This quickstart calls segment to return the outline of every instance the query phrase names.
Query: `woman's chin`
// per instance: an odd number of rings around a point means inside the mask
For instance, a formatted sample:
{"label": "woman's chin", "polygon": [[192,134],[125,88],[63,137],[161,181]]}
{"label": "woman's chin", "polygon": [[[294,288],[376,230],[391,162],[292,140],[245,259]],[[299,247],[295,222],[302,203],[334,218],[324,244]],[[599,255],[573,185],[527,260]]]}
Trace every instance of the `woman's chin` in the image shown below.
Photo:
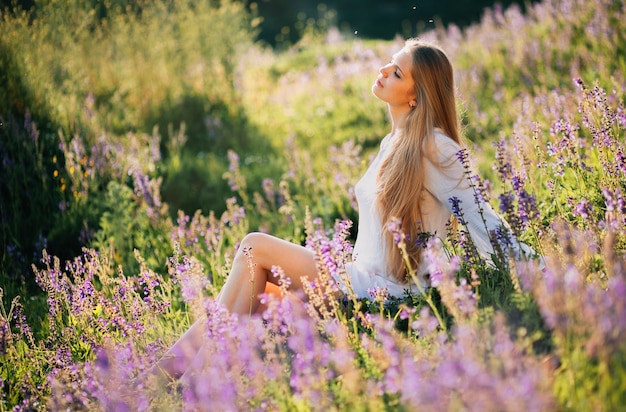
{"label": "woman's chin", "polygon": [[380,89],[375,83],[371,88],[372,94],[379,99],[382,100],[382,99],[379,95],[379,91]]}

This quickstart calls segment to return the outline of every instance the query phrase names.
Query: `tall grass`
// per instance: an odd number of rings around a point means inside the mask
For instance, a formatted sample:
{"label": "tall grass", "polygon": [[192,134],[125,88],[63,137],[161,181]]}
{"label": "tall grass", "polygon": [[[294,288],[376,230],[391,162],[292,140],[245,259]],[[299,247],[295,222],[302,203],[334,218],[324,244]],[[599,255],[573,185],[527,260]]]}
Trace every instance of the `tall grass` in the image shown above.
{"label": "tall grass", "polygon": [[[442,244],[430,242],[424,249],[431,265],[432,287],[422,293],[393,300],[385,290],[371,290],[371,300],[360,300],[349,293],[330,303],[323,301],[350,255],[355,209],[353,187],[387,128],[384,109],[368,92],[377,69],[403,42],[354,41],[316,33],[286,52],[275,53],[253,44],[246,12],[236,3],[175,2],[119,6],[115,3],[58,9],[54,3],[38,2],[36,15],[3,13],[0,45],[10,58],[3,60],[2,155],[3,283],[0,293],[0,410],[125,410],[129,409],[184,410],[616,410],[626,402],[624,249],[626,238],[624,131],[626,127],[624,60],[626,6],[621,2],[546,1],[531,7],[525,16],[516,8],[488,10],[481,23],[464,30],[438,28],[422,36],[439,41],[454,62],[470,158],[485,179],[474,179],[481,194],[505,215],[516,235],[542,253],[544,262],[501,262],[492,267],[477,259],[463,259],[472,249],[459,230]],[[240,239],[250,230],[262,230],[305,245],[315,252],[322,281],[306,289],[309,305],[265,298],[268,309],[262,317],[236,318],[215,305],[213,300],[225,279]],[[145,370],[194,321],[206,315],[208,334],[196,374],[176,384],[145,380],[132,389],[127,382]],[[24,289],[13,299],[20,276],[32,276],[41,290],[39,308]],[[67,260],[54,250],[69,233],[75,243],[74,256]],[[34,233],[25,234],[23,222],[32,215],[24,205],[40,210]],[[51,30],[60,21],[72,22],[73,30]],[[184,210],[167,193],[187,198]],[[21,264],[35,263],[29,273],[13,270]],[[222,189],[207,193],[218,179]],[[496,249],[510,246],[502,236]],[[209,196],[219,207],[205,207]],[[19,47],[32,37],[32,47]]]}
{"label": "tall grass", "polygon": [[[165,177],[163,195],[186,207],[189,193],[179,194],[175,186],[197,187],[203,183],[215,192],[203,198],[209,206],[221,207],[227,188],[220,177],[226,163],[222,156],[229,149],[257,151],[267,146],[252,131],[241,108],[235,69],[241,54],[252,42],[255,30],[242,4],[233,2],[144,2],[39,1],[30,12],[3,10],[0,28],[0,47],[3,51],[0,103],[3,139],[2,147],[3,159],[3,271],[14,271],[21,259],[29,266],[34,252],[38,256],[43,243],[53,252],[67,258],[80,252],[80,246],[92,239],[100,224],[103,199],[110,180],[127,185],[136,173]],[[203,162],[197,164],[187,159],[180,168],[178,159],[194,157],[200,152],[207,152]],[[181,132],[184,136],[185,152],[181,154]],[[18,278],[24,274],[11,273],[10,277]]]}

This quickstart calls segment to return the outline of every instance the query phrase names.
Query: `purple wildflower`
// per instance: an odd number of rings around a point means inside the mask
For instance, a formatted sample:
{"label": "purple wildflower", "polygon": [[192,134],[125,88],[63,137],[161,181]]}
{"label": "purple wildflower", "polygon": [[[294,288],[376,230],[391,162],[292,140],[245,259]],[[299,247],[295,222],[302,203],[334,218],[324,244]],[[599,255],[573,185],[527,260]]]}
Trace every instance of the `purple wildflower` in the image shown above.
{"label": "purple wildflower", "polygon": [[141,199],[142,199],[146,206],[146,212],[150,218],[158,218],[163,211],[163,205],[160,196],[160,187],[162,179],[161,178],[151,179],[146,175],[136,170],[132,172],[134,188],[134,193]]}
{"label": "purple wildflower", "polygon": [[372,301],[381,304],[385,304],[389,296],[389,289],[385,287],[381,288],[379,287],[375,287],[373,288],[369,288],[367,291]]}
{"label": "purple wildflower", "polygon": [[501,180],[505,182],[509,180],[513,173],[513,167],[511,163],[510,156],[505,148],[506,142],[502,139],[493,143],[496,148],[496,162],[495,167],[499,175]]}
{"label": "purple wildflower", "polygon": [[588,202],[586,198],[583,198],[578,202],[574,208],[573,207],[572,214],[575,216],[579,216],[586,220],[589,218],[593,210],[593,206],[592,204]]}
{"label": "purple wildflower", "polygon": [[402,226],[400,218],[391,218],[387,225],[387,230],[391,232],[393,236],[393,240],[395,245],[399,245],[406,240],[406,235],[402,231]]}
{"label": "purple wildflower", "polygon": [[449,203],[451,203],[451,207],[453,215],[458,221],[460,225],[466,226],[467,222],[465,221],[463,211],[461,205],[462,201],[458,198],[456,197],[452,197],[448,199]]}
{"label": "purple wildflower", "polygon": [[418,335],[423,337],[432,335],[437,329],[439,325],[439,322],[435,316],[433,316],[431,310],[425,306],[420,311],[419,315],[411,325],[412,330],[414,330]]}

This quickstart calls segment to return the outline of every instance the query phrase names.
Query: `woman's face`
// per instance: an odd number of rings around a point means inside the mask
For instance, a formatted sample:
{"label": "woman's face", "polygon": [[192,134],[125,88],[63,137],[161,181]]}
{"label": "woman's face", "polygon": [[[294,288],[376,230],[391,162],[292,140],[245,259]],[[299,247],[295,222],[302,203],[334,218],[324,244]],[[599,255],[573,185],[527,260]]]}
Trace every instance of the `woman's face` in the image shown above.
{"label": "woman's face", "polygon": [[410,52],[407,48],[403,48],[400,52],[396,53],[388,64],[380,68],[380,73],[372,87],[372,91],[376,97],[386,102],[391,106],[402,106],[408,109],[410,105],[415,105],[415,98],[414,81],[411,76],[412,60]]}

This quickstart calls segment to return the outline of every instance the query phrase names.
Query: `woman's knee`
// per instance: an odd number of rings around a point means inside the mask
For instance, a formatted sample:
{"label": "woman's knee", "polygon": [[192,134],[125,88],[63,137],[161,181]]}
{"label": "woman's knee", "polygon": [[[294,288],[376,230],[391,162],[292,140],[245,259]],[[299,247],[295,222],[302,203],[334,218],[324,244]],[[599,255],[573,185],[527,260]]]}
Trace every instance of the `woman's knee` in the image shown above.
{"label": "woman's knee", "polygon": [[244,256],[247,258],[254,258],[254,256],[260,257],[264,252],[267,247],[268,243],[271,242],[272,237],[267,234],[259,232],[251,232],[246,235],[242,240],[237,251],[237,255]]}
{"label": "woman's knee", "polygon": [[264,244],[268,242],[271,236],[267,234],[259,232],[252,232],[245,235],[240,244],[239,250],[242,250],[244,248],[250,249],[259,248]]}

